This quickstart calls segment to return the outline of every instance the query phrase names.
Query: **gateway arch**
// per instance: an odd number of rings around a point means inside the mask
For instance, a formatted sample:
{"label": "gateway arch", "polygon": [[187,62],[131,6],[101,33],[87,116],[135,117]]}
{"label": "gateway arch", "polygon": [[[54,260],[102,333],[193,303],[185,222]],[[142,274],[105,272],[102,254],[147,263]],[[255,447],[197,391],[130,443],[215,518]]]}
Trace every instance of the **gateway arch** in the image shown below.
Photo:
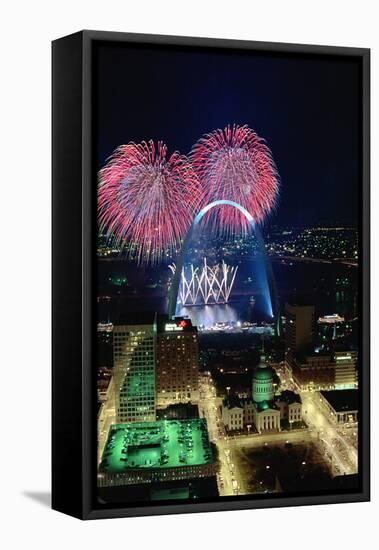
{"label": "gateway arch", "polygon": [[251,214],[242,205],[230,200],[216,200],[204,207],[195,217],[183,243],[178,259],[175,272],[172,281],[169,293],[168,312],[170,318],[175,317],[181,275],[183,268],[185,256],[189,245],[192,239],[194,231],[201,220],[206,213],[215,207],[221,205],[229,205],[239,210],[247,219],[256,237],[259,249],[262,256],[272,315],[275,323],[275,334],[280,336],[281,332],[280,312],[278,296],[271,263],[267,255],[262,235]]}

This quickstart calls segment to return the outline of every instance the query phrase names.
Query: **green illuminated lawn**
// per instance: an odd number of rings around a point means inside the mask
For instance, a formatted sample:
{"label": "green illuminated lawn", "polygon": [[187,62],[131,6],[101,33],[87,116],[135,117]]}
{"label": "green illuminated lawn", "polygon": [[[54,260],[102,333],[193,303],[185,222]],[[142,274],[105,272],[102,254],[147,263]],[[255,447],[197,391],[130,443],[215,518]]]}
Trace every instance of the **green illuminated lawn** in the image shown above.
{"label": "green illuminated lawn", "polygon": [[213,462],[213,455],[208,436],[206,419],[192,419],[190,420],[165,420],[154,422],[119,424],[113,425],[109,432],[108,439],[103,454],[100,470],[109,473],[120,473],[129,469],[150,468],[168,468],[208,464]]}

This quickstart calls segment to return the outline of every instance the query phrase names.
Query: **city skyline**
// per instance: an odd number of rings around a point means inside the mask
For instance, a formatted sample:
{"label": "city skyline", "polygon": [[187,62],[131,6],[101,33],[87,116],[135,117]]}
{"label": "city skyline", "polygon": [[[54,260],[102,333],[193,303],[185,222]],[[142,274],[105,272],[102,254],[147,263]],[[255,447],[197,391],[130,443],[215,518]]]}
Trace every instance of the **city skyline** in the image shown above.
{"label": "city skyline", "polygon": [[[181,51],[181,62],[165,48],[128,45],[128,63],[146,63],[138,78],[126,80],[124,48],[104,44],[98,48],[96,66],[96,147],[98,178],[97,306],[98,432],[98,497],[104,503],[236,498],[243,496],[319,493],[358,489],[360,472],[358,461],[360,335],[358,197],[360,161],[358,143],[359,70],[353,59],[313,59],[312,70],[302,57],[236,53],[232,62],[225,51]],[[189,77],[194,84],[201,75],[201,86],[189,86]]]}

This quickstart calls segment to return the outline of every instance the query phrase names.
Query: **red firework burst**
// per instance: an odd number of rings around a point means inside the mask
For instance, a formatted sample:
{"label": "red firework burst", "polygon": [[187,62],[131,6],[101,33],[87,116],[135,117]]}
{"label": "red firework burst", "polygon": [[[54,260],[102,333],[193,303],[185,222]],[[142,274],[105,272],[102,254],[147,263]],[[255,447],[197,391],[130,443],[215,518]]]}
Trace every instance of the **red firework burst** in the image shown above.
{"label": "red firework burst", "polygon": [[167,146],[162,142],[149,141],[138,144],[132,143],[118,147],[99,173],[98,204],[99,229],[115,239],[116,244],[126,250],[130,257],[134,257],[141,261],[155,262],[161,259],[165,253],[171,254],[179,241],[184,237],[189,228],[199,201],[200,186],[197,175],[187,157],[176,152],[167,157]]}
{"label": "red firework burst", "polygon": [[[192,149],[190,156],[193,165],[199,177],[202,188],[202,207],[213,201],[227,199],[238,203],[246,209],[253,217],[256,222],[260,223],[271,210],[275,204],[278,193],[279,179],[275,164],[272,158],[270,150],[261,138],[247,126],[232,125],[225,128],[216,130],[202,137]],[[248,225],[246,218],[234,207],[226,205],[218,206],[218,211],[213,214],[209,213],[204,218],[212,223],[213,230],[220,233],[231,233],[246,232]]]}

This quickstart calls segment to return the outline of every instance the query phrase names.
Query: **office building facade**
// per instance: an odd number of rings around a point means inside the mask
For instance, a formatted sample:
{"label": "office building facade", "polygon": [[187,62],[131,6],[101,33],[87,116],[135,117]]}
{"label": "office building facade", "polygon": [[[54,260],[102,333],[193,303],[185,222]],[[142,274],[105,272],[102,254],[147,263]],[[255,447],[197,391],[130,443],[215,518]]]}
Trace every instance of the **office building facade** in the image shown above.
{"label": "office building facade", "polygon": [[314,342],[315,332],[315,310],[314,306],[291,304],[287,303],[285,307],[286,325],[286,359],[287,365],[291,368],[296,355],[304,353]]}
{"label": "office building facade", "polygon": [[335,390],[341,390],[354,389],[358,388],[358,357],[357,352],[351,351],[337,351],[339,352],[314,353],[293,361],[292,368],[293,379],[302,391]]}
{"label": "office building facade", "polygon": [[160,316],[158,320],[157,343],[156,384],[157,396],[157,406],[161,408],[176,403],[197,403],[199,394],[199,382],[198,343],[197,328],[193,326],[190,319],[177,317],[173,320],[169,320],[168,316]]}
{"label": "office building facade", "polygon": [[128,319],[115,324],[113,332],[115,392],[115,398],[116,418],[117,422],[147,422],[156,420],[156,393],[155,380],[156,358],[156,317],[154,313],[146,315],[132,316]]}

